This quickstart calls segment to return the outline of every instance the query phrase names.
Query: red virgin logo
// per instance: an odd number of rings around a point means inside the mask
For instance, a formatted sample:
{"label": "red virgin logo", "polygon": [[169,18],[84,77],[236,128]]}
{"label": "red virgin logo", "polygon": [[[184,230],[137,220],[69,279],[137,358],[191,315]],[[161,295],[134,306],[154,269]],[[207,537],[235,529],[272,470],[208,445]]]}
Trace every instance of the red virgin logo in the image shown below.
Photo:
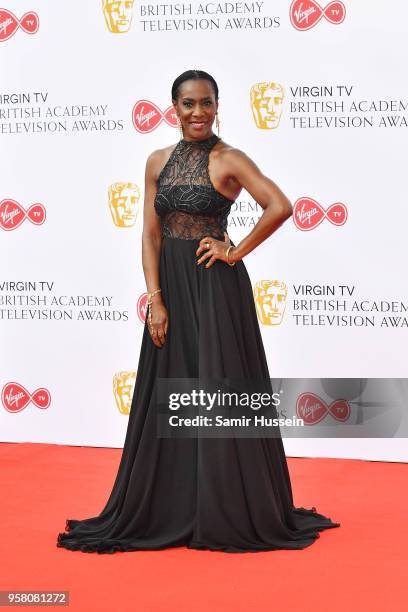
{"label": "red virgin logo", "polygon": [[45,409],[49,407],[51,400],[50,392],[44,388],[39,388],[31,394],[20,384],[16,382],[8,382],[3,386],[1,397],[3,406],[8,412],[15,413],[19,412],[26,408],[31,402],[40,409]]}
{"label": "red virgin logo", "polygon": [[290,6],[290,20],[295,29],[302,31],[308,30],[315,26],[324,16],[330,23],[337,25],[344,21],[346,13],[345,5],[340,1],[333,1],[326,5],[324,9],[314,0],[294,0]]}
{"label": "red virgin logo", "polygon": [[164,121],[171,127],[177,127],[177,120],[175,111],[173,105],[169,106],[163,113],[153,102],[146,100],[140,100],[134,104],[132,112],[132,118],[133,124],[136,130],[141,133],[148,133],[154,130]]}
{"label": "red virgin logo", "polygon": [[145,322],[147,311],[147,298],[148,300],[147,292],[144,292],[139,298],[137,304],[137,313],[140,320],[143,324]]}
{"label": "red virgin logo", "polygon": [[3,230],[10,231],[19,227],[26,218],[35,225],[40,225],[44,223],[46,216],[45,207],[40,203],[33,204],[26,210],[15,200],[7,198],[2,200],[0,203],[0,226]]}
{"label": "red virgin logo", "polygon": [[331,205],[325,210],[317,201],[309,197],[305,197],[297,199],[293,206],[293,213],[292,218],[297,228],[303,231],[309,231],[319,226],[325,218],[334,225],[339,226],[343,225],[346,221],[348,217],[348,212],[346,206],[342,203],[338,202]]}
{"label": "red virgin logo", "polygon": [[296,408],[296,413],[299,418],[303,419],[305,425],[315,425],[324,419],[327,414],[329,414],[336,420],[340,422],[345,422],[349,417],[351,412],[350,407],[347,401],[342,399],[337,399],[328,405],[318,396],[312,393],[306,393],[301,394],[297,399]]}
{"label": "red virgin logo", "polygon": [[0,42],[4,42],[13,36],[20,27],[25,33],[30,34],[36,33],[39,27],[39,17],[35,12],[31,11],[24,14],[20,20],[10,11],[8,9],[0,8]]}

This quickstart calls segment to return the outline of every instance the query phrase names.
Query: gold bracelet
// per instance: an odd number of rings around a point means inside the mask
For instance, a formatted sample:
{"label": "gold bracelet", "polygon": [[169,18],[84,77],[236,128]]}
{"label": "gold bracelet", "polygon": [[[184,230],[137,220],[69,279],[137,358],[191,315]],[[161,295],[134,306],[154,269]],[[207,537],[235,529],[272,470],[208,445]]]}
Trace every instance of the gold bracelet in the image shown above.
{"label": "gold bracelet", "polygon": [[155,294],[161,291],[160,287],[159,289],[156,290],[152,292],[147,292],[148,297],[147,301],[148,311],[148,323],[151,329],[152,326],[151,319],[151,311],[152,299]]}
{"label": "gold bracelet", "polygon": [[159,288],[152,292],[147,292],[148,297],[148,301],[149,299],[151,302],[151,298],[157,293],[161,291],[161,289]]}
{"label": "gold bracelet", "polygon": [[229,253],[230,249],[234,248],[233,245],[231,245],[227,248],[226,252],[226,256],[228,265],[232,267],[233,266],[234,266],[236,262],[232,262],[232,264],[229,260]]}

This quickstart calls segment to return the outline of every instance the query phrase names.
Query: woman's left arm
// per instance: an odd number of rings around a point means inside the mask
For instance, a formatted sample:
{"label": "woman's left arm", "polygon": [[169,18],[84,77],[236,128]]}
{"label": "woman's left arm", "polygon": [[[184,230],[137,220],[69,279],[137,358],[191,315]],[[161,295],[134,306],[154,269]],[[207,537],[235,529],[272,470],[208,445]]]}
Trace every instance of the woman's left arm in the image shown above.
{"label": "woman's left arm", "polygon": [[276,231],[288,218],[292,216],[293,210],[291,203],[278,186],[270,179],[264,175],[253,161],[243,152],[237,149],[229,149],[223,152],[223,162],[228,170],[228,174],[236,180],[253,198],[264,210],[261,217],[252,230],[237,246],[232,248],[229,255],[229,261],[234,262],[240,260]]}

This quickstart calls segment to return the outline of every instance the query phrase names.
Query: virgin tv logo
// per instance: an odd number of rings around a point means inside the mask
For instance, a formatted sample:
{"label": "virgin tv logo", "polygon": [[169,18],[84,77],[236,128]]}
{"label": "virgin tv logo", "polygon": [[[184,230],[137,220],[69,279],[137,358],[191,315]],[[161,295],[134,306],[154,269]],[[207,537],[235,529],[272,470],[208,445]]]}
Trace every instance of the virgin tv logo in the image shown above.
{"label": "virgin tv logo", "polygon": [[329,414],[337,421],[344,422],[349,419],[351,412],[349,403],[343,399],[339,399],[335,400],[328,405],[317,395],[309,392],[305,392],[298,397],[296,405],[296,415],[303,420],[306,425],[315,425],[320,422]]}
{"label": "virgin tv logo", "polygon": [[40,203],[32,204],[27,210],[15,200],[7,198],[0,201],[0,228],[6,231],[16,230],[26,219],[35,225],[41,225],[45,222],[46,216],[46,211],[44,206]]}
{"label": "virgin tv logo", "polygon": [[173,105],[169,106],[163,113],[158,106],[151,101],[143,99],[136,102],[132,110],[132,120],[134,128],[141,133],[148,133],[154,130],[164,121],[171,127],[177,127],[177,117]]}
{"label": "virgin tv logo", "polygon": [[308,197],[304,197],[297,199],[293,206],[293,212],[292,219],[297,228],[303,231],[309,231],[316,228],[326,219],[332,224],[336,226],[344,225],[348,217],[348,212],[345,204],[338,202],[331,205],[325,210],[315,199]]}
{"label": "virgin tv logo", "polygon": [[290,6],[290,20],[294,28],[300,31],[305,31],[311,29],[316,25],[324,18],[333,25],[338,25],[344,21],[346,13],[345,5],[340,1],[332,1],[323,8],[314,0],[294,0]]}
{"label": "virgin tv logo", "polygon": [[143,323],[145,322],[147,313],[147,303],[148,297],[147,292],[144,292],[139,298],[137,304],[137,313],[140,321]]}
{"label": "virgin tv logo", "polygon": [[34,34],[38,31],[39,25],[39,18],[36,12],[31,11],[27,12],[19,19],[8,9],[0,8],[0,42],[3,42],[9,39],[21,28],[26,34]]}
{"label": "virgin tv logo", "polygon": [[44,409],[48,408],[51,402],[51,396],[49,391],[44,388],[38,388],[32,394],[20,384],[16,382],[9,382],[4,385],[1,395],[1,398],[3,406],[8,412],[13,413],[21,412],[23,410],[32,402],[37,408]]}

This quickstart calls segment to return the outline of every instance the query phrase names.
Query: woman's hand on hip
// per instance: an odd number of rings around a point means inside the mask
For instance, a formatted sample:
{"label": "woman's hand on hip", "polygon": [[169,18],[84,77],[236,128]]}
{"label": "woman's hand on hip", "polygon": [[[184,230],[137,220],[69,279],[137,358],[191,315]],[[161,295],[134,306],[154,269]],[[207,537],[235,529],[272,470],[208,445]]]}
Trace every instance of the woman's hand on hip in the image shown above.
{"label": "woman's hand on hip", "polygon": [[[224,232],[224,240],[218,240],[210,236],[207,236],[201,239],[196,255],[204,254],[196,261],[197,265],[209,259],[205,266],[207,268],[213,265],[217,259],[229,264],[231,260],[228,262],[226,253],[229,246],[232,246],[227,232]],[[228,255],[231,255],[231,249]]]}

